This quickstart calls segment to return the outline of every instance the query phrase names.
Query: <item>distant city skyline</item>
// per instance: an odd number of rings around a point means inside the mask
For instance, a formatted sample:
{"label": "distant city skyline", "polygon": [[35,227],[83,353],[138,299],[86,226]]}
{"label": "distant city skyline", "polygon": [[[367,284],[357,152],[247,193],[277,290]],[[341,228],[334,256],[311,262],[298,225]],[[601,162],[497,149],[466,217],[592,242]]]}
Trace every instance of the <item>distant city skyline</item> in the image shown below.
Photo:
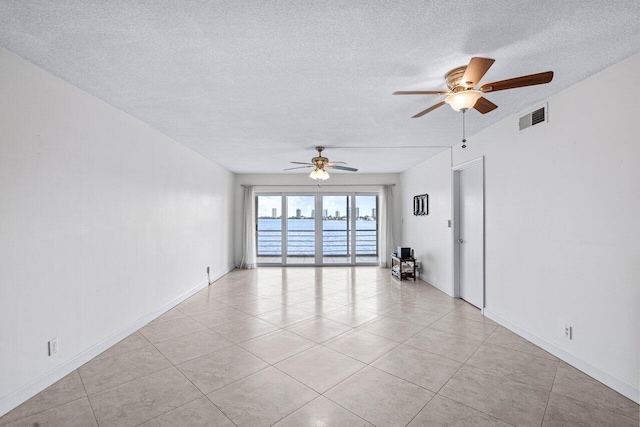
{"label": "distant city skyline", "polygon": [[[287,216],[294,217],[298,214],[297,210],[301,211],[299,216],[311,218],[315,217],[315,196],[288,196],[286,200],[288,213]],[[279,213],[282,207],[281,196],[264,195],[258,197],[258,216],[270,218],[279,217]],[[347,196],[323,196],[322,200],[323,204],[323,216],[328,218],[329,212],[333,213],[337,212],[343,215],[348,211],[347,206]],[[363,215],[375,216],[376,210],[376,196],[364,196],[356,196],[356,215],[359,216],[360,212],[371,212]]]}

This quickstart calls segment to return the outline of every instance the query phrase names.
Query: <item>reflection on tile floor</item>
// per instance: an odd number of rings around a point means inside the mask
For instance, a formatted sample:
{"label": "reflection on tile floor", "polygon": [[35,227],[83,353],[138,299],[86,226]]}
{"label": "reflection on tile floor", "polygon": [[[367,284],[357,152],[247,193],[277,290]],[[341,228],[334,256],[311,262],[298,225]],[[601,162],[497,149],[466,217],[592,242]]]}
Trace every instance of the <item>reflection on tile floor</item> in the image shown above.
{"label": "reflection on tile floor", "polygon": [[460,300],[454,300],[423,281],[401,281],[391,277],[390,270],[373,267],[267,267],[254,270],[235,270],[180,304],[1,418],[0,426],[231,426],[235,425],[258,426],[422,426],[426,425],[493,426],[522,425],[639,426],[638,405],[479,314],[478,310]]}

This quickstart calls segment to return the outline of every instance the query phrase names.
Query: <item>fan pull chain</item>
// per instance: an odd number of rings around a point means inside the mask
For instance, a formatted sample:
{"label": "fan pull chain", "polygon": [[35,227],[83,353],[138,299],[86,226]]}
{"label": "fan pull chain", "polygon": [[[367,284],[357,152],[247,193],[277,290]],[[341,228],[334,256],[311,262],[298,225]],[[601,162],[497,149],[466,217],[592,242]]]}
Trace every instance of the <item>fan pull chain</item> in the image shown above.
{"label": "fan pull chain", "polygon": [[462,148],[466,148],[465,127],[465,117],[466,109],[462,109]]}

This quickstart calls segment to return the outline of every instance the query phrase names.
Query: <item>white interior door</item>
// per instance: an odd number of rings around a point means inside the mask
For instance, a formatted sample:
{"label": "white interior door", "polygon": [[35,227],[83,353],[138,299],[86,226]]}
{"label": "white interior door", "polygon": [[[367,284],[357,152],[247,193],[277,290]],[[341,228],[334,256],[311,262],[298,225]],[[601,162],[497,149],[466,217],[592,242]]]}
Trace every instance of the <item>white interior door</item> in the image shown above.
{"label": "white interior door", "polygon": [[484,308],[484,261],[483,198],[484,188],[482,159],[462,165],[456,172],[456,203],[457,223],[455,239],[457,257],[456,262],[458,293],[459,297],[479,308]]}

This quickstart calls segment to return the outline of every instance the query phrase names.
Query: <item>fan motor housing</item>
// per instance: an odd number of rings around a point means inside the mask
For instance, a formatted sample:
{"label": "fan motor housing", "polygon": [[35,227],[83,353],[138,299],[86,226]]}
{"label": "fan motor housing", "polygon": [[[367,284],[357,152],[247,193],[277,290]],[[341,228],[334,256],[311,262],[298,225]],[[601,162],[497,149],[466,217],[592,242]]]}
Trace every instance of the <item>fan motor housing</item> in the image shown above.
{"label": "fan motor housing", "polygon": [[328,163],[328,158],[324,157],[315,157],[313,158],[312,158],[311,162],[317,166],[323,165],[326,163]]}
{"label": "fan motor housing", "polygon": [[461,85],[461,81],[464,74],[466,70],[467,66],[462,66],[451,70],[444,76],[448,87],[452,92],[456,92],[465,89],[465,86]]}

